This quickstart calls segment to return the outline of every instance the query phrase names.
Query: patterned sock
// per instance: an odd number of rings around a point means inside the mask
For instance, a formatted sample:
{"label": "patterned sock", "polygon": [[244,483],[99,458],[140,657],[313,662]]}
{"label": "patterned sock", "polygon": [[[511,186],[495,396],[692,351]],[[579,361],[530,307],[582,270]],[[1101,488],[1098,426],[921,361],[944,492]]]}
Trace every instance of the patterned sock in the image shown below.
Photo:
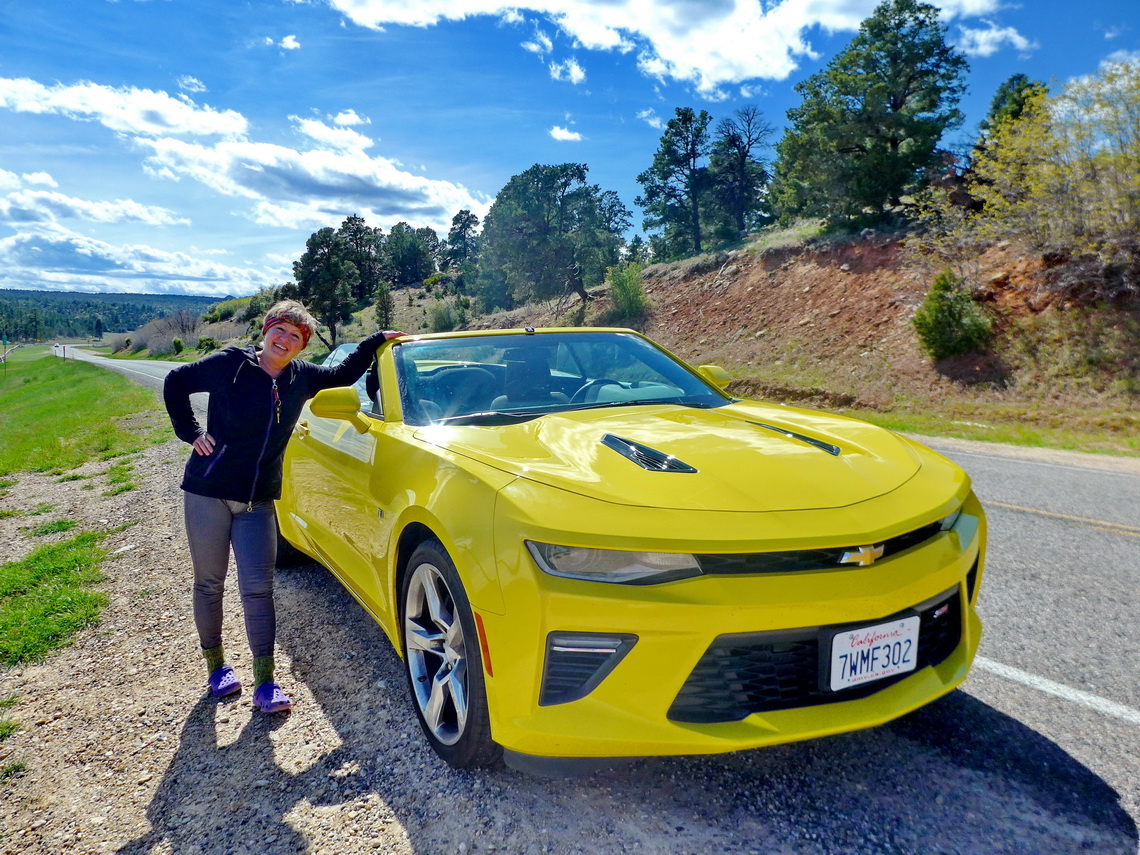
{"label": "patterned sock", "polygon": [[223,646],[220,645],[209,649],[203,649],[202,653],[206,661],[208,673],[211,674],[218,668],[225,664],[225,656]]}
{"label": "patterned sock", "polygon": [[254,680],[255,686],[259,686],[265,683],[274,681],[274,657],[270,655],[253,658],[253,664]]}

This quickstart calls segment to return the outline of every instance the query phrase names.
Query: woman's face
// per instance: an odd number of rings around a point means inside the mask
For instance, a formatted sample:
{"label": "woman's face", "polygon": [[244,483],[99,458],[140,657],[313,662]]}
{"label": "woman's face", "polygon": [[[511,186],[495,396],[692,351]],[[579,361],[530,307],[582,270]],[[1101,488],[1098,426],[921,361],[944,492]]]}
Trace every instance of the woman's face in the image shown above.
{"label": "woman's face", "polygon": [[303,350],[305,342],[300,329],[294,324],[287,322],[282,322],[273,326],[265,334],[261,359],[268,360],[273,367],[282,367],[288,363]]}

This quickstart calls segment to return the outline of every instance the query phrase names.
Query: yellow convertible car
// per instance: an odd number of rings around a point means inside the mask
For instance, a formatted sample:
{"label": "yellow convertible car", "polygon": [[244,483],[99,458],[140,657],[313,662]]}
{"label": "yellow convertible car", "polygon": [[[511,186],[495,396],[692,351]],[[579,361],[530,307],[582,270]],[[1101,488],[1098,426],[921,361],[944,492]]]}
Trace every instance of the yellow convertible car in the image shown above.
{"label": "yellow convertible car", "polygon": [[964,680],[978,647],[982,627],[975,609],[984,561],[987,524],[968,477],[957,465],[907,438],[847,417],[731,397],[725,372],[713,365],[694,369],[637,333],[618,329],[528,329],[409,336],[381,345],[372,369],[356,387],[324,390],[309,403],[289,444],[278,516],[283,540],[327,566],[377,621],[403,658],[413,707],[433,749],[457,768],[540,758],[604,758],[727,752],[866,728],[896,718],[947,693]]}

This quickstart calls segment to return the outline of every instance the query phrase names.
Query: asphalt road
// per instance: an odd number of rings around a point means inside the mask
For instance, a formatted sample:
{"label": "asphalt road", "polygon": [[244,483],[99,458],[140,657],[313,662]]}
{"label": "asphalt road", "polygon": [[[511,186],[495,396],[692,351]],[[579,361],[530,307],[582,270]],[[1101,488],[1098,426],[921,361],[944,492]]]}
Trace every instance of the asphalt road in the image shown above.
{"label": "asphalt road", "polygon": [[[606,798],[630,799],[639,852],[703,852],[712,834],[720,852],[839,853],[854,855],[886,853],[1016,853],[1020,855],[1138,853],[1140,843],[1140,461],[929,438],[922,439],[969,471],[990,522],[989,556],[979,605],[986,628],[979,658],[964,687],[916,713],[871,731],[733,755],[649,760],[610,771],[603,779]],[[69,348],[69,355],[103,364],[157,390],[170,363],[110,361]],[[522,777],[504,795],[528,801],[562,799],[583,789]],[[439,784],[476,799],[478,776],[462,775]],[[363,656],[353,665],[367,671],[370,657]],[[566,823],[574,823],[575,808],[568,803]]]}

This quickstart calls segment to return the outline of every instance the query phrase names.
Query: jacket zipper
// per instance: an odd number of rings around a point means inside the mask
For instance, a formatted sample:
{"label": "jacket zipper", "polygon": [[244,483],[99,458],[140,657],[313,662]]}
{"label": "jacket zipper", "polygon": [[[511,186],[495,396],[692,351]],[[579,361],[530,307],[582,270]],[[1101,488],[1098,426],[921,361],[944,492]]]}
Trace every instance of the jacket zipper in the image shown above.
{"label": "jacket zipper", "polygon": [[276,415],[279,423],[280,401],[276,385],[276,379],[272,380],[272,393],[269,403],[269,413],[261,449],[256,460],[250,494],[247,506],[247,511],[253,511],[253,500],[259,478],[261,464],[272,430],[274,418],[274,403],[276,402],[277,408]]}

